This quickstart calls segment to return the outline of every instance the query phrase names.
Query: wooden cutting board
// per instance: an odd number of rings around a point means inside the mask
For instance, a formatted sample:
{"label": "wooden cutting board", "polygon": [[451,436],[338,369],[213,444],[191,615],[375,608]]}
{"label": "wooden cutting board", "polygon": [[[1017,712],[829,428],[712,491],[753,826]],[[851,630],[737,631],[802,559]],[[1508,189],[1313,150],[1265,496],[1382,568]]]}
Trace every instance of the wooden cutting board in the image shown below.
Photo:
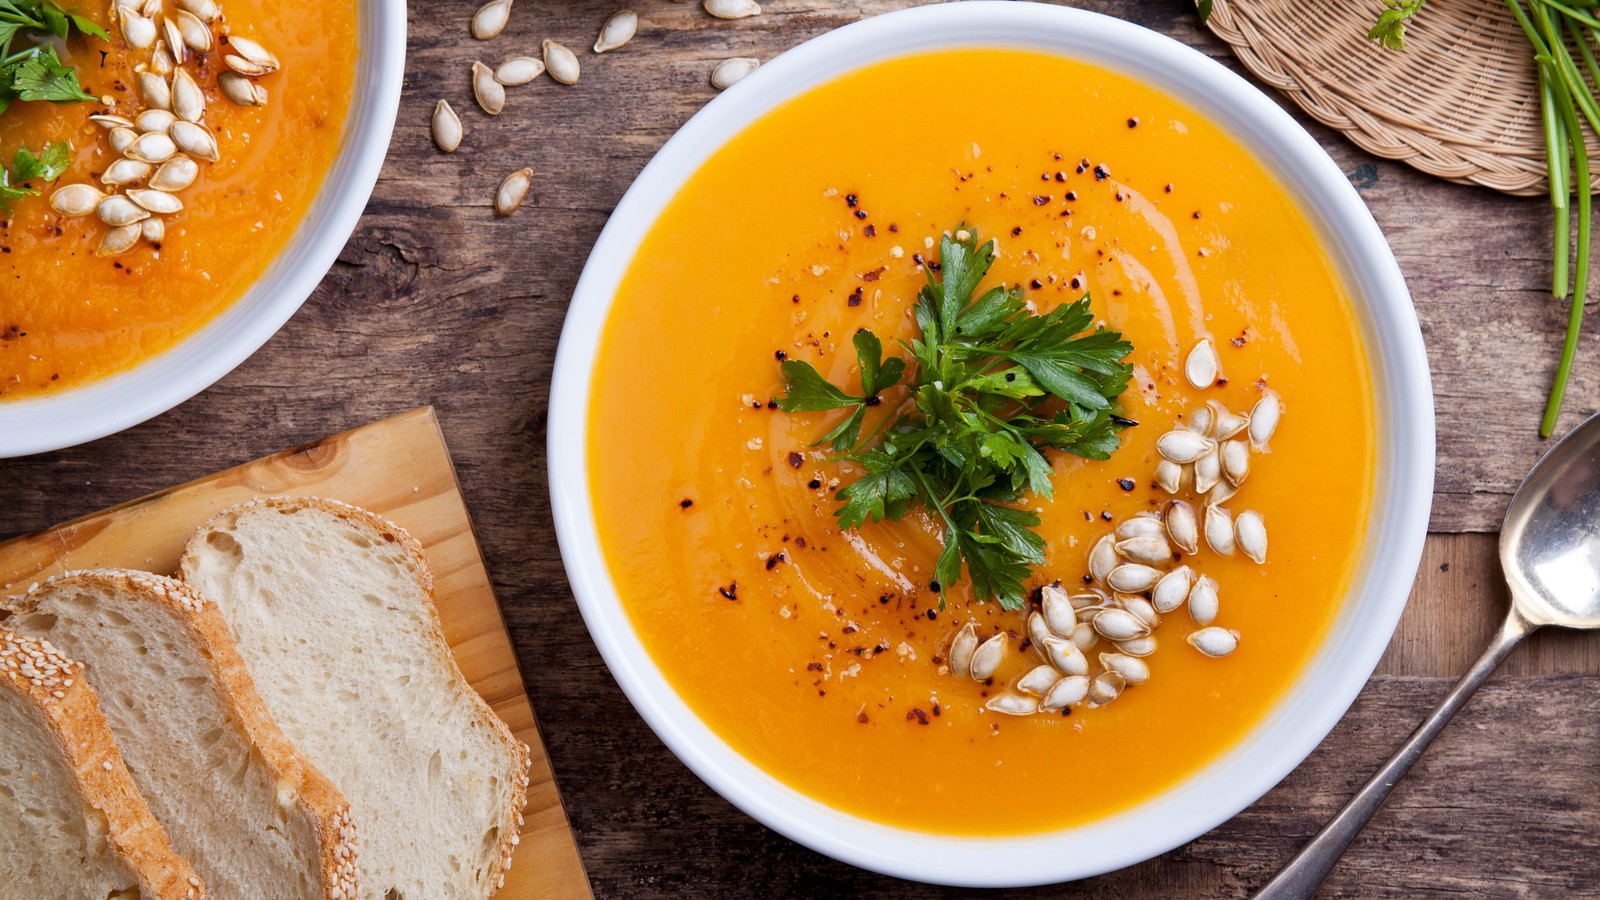
{"label": "wooden cutting board", "polygon": [[577,851],[508,636],[482,560],[444,439],[431,407],[424,407],[26,536],[0,544],[0,592],[18,592],[44,577],[66,570],[105,567],[135,568],[168,575],[175,572],[184,541],[204,520],[225,507],[261,496],[317,496],[345,501],[371,510],[403,526],[423,544],[435,575],[436,598],[446,636],[467,679],[532,750],[532,764],[522,840],[498,900],[592,899],[589,883]]}

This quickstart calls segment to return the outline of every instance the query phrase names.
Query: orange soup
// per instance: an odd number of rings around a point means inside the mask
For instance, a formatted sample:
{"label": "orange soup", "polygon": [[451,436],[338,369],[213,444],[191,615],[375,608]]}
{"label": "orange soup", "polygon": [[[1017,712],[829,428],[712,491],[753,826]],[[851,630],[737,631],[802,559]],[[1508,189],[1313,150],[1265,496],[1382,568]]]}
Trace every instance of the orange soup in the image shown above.
{"label": "orange soup", "polygon": [[[694,174],[653,227],[627,271],[602,339],[588,424],[592,501],[607,562],[635,629],[679,695],[732,747],[782,782],[836,809],[895,826],[948,834],[1007,835],[1066,828],[1122,810],[1172,786],[1238,743],[1294,681],[1324,635],[1351,581],[1367,519],[1375,465],[1371,378],[1352,304],[1306,218],[1270,173],[1230,136],[1176,100],[1126,77],[1077,61],[1020,51],[975,50],[919,55],[870,66],[801,96],[755,122]],[[842,532],[834,493],[861,474],[813,444],[842,414],[779,412],[770,401],[786,389],[777,358],[807,360],[836,385],[855,385],[854,332],[869,327],[890,347],[919,333],[911,308],[944,232],[961,228],[997,242],[998,260],[983,285],[1018,285],[1040,312],[1088,295],[1101,321],[1133,343],[1134,376],[1118,412],[1135,421],[1108,462],[1053,453],[1054,502],[1028,497],[1049,548],[1029,583],[1086,590],[1089,548],[1127,519],[1161,510],[1174,496],[1156,485],[1157,439],[1209,400],[1240,413],[1268,395],[1282,400],[1282,421],[1265,445],[1250,450],[1248,476],[1222,509],[1260,514],[1271,536],[1265,563],[1207,548],[1172,559],[1215,580],[1220,604],[1213,626],[1239,634],[1237,651],[1211,659],[1185,640],[1200,628],[1182,608],[1162,615],[1145,683],[1127,685],[1113,701],[1013,717],[987,707],[1042,661],[1030,648],[1027,613],[976,600],[967,582],[931,587],[941,534],[924,511]],[[997,671],[981,682],[952,670],[951,638],[966,622],[1004,647]],[[1216,345],[1221,376],[1202,391],[1187,383],[1183,361],[1202,338]],[[1200,511],[1206,503],[1187,482],[1177,493]],[[1106,639],[1085,652],[1095,678]]]}
{"label": "orange soup", "polygon": [[[108,194],[146,188],[149,176],[127,185],[106,185],[102,179],[121,154],[113,149],[111,130],[89,121],[91,115],[107,113],[132,121],[151,105],[138,85],[141,72],[152,72],[153,45],[139,50],[96,3],[81,11],[109,30],[110,42],[74,37],[61,55],[77,68],[84,89],[105,102],[59,106],[44,102],[14,103],[0,118],[0,154],[8,163],[15,149],[65,141],[73,148],[71,168],[54,184],[32,183],[42,194],[16,201],[9,216],[0,211],[0,363],[0,401],[56,391],[126,369],[176,344],[225,309],[259,276],[299,225],[336,156],[350,100],[356,51],[356,4],[273,3],[263,0],[220,0],[221,16],[210,23],[211,49],[191,54],[181,65],[203,92],[205,104],[200,124],[215,138],[217,161],[198,160],[198,176],[191,186],[172,192],[182,203],[182,211],[160,216],[163,234],[141,237],[129,251],[114,255],[96,255],[111,227],[97,215],[65,216],[51,207],[50,195],[64,185],[86,184]],[[245,107],[230,101],[219,88],[226,53],[237,52],[222,40],[228,32],[255,40],[279,60],[276,70],[249,80],[265,91],[265,104]],[[168,0],[162,15],[174,15],[177,7]]]}

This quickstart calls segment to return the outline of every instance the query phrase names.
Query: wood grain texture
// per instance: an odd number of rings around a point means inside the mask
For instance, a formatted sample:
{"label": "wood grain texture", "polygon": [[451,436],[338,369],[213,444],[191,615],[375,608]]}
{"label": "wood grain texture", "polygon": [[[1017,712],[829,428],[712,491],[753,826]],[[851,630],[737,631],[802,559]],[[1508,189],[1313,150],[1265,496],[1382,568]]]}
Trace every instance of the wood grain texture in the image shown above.
{"label": "wood grain texture", "polygon": [[[632,178],[677,127],[713,96],[707,80],[715,60],[740,54],[766,58],[824,31],[913,0],[767,0],[761,17],[713,22],[693,3],[639,0],[640,33],[626,48],[600,57],[582,52],[583,80],[571,88],[542,81],[511,90],[504,114],[486,117],[471,102],[467,67],[533,51],[546,36],[584,49],[620,0],[518,3],[505,35],[484,44],[466,35],[471,0],[410,0],[410,54],[398,128],[376,191],[353,237],[308,305],[260,352],[216,386],[156,421],[84,447],[0,464],[0,536],[25,532],[428,402],[439,413],[594,886],[602,897],[830,897],[850,890],[890,898],[958,895],[868,875],[806,851],[756,824],[707,789],[666,751],[630,707],[598,658],[572,602],[551,529],[544,454],[549,376],[561,321],[587,251]],[[1434,531],[1427,553],[1412,604],[1374,682],[1333,738],[1267,799],[1218,831],[1153,863],[1038,896],[1144,898],[1245,896],[1346,797],[1464,670],[1504,607],[1491,538],[1513,489],[1545,446],[1533,434],[1556,357],[1565,311],[1548,296],[1548,205],[1449,184],[1361,152],[1325,127],[1307,125],[1371,206],[1412,288],[1432,364],[1440,441]],[[1593,852],[1595,746],[1588,736],[1600,657],[1597,636],[1543,633],[1516,654],[1353,849],[1327,891],[1328,897],[1600,897],[1600,860]],[[1185,0],[1096,0],[1075,5],[1139,22],[1238,68],[1223,46],[1199,27]],[[1600,350],[1591,331],[1584,335],[1562,429],[1600,406]],[[433,149],[426,130],[434,100],[447,97],[466,122],[464,146],[448,157]],[[537,173],[532,194],[514,217],[495,219],[489,204],[502,175],[526,165]]]}
{"label": "wood grain texture", "polygon": [[432,409],[422,408],[308,446],[286,451],[33,534],[0,544],[0,591],[16,592],[39,580],[67,570],[114,567],[143,569],[167,576],[175,572],[184,543],[197,528],[219,510],[261,496],[320,496],[360,505],[402,526],[421,542],[435,577],[435,596],[446,638],[466,679],[533,751],[522,839],[498,900],[589,896],[589,887],[506,631]]}

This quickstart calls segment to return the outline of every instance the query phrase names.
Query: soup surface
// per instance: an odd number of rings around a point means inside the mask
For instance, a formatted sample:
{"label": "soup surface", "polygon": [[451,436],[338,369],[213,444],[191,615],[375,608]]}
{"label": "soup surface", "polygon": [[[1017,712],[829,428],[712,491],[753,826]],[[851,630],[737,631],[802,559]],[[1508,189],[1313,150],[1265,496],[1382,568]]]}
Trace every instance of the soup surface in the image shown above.
{"label": "soup surface", "polygon": [[[64,217],[50,207],[50,193],[62,185],[97,181],[119,154],[110,147],[109,132],[88,118],[106,112],[132,119],[146,107],[137,88],[138,68],[148,65],[152,51],[133,49],[102,7],[89,3],[82,11],[111,32],[110,42],[74,37],[62,57],[76,66],[85,91],[110,102],[60,106],[43,102],[15,103],[0,118],[0,152],[8,160],[17,147],[68,141],[74,150],[71,169],[37,196],[17,200],[9,217],[0,211],[0,394],[0,402],[68,388],[123,370],[175,345],[226,308],[261,274],[294,232],[319,189],[337,151],[350,100],[356,53],[356,4],[221,0],[214,49],[183,64],[206,94],[204,124],[215,135],[220,160],[200,163],[198,181],[178,193],[184,209],[164,218],[165,236],[113,257],[95,254],[109,228],[98,216]],[[218,90],[224,31],[254,38],[281,61],[280,69],[256,80],[269,94],[265,105],[241,108]]]}
{"label": "soup surface", "polygon": [[[761,119],[710,159],[668,206],[629,267],[604,332],[591,401],[588,448],[593,506],[610,571],[643,643],[681,697],[732,747],[785,784],[836,809],[895,826],[950,834],[995,835],[1049,831],[1104,817],[1176,784],[1241,740],[1296,677],[1333,620],[1358,561],[1374,474],[1373,389],[1353,308],[1307,220],[1259,163],[1229,136],[1176,100],[1115,73],[1069,59],[1017,51],[974,50],[920,55],[870,66],[801,96]],[[1271,534],[1266,563],[1202,550],[1185,560],[1219,583],[1219,625],[1242,635],[1236,653],[1213,660],[1184,641],[1198,627],[1179,609],[1157,631],[1149,678],[1106,705],[1014,718],[984,705],[1039,660],[1024,649],[1025,615],[975,600],[966,584],[930,589],[941,536],[923,511],[841,533],[833,493],[855,475],[811,444],[838,421],[840,413],[781,413],[767,403],[785,388],[775,354],[812,362],[836,385],[855,378],[851,334],[866,326],[889,341],[916,335],[910,308],[943,232],[963,227],[998,241],[999,258],[984,285],[1018,284],[1041,311],[1088,293],[1101,320],[1133,343],[1134,379],[1120,412],[1136,421],[1109,462],[1054,454],[1055,501],[1028,498],[1050,547],[1031,584],[1083,585],[1089,547],[1118,523],[1170,500],[1153,482],[1157,438],[1207,399],[1245,411],[1269,392],[1283,401],[1282,421],[1227,509],[1259,511]],[[952,675],[947,659],[952,633],[971,620],[982,637],[1009,632],[1003,663],[988,684]],[[1184,380],[1183,357],[1203,337],[1218,346],[1222,378],[1201,392]]]}

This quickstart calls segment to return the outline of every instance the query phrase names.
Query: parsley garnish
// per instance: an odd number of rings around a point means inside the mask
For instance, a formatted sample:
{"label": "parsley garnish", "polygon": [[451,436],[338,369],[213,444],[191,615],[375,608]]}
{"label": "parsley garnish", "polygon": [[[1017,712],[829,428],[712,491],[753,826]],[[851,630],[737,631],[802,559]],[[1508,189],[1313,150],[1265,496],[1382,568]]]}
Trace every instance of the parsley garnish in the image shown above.
{"label": "parsley garnish", "polygon": [[9,171],[0,164],[0,210],[9,210],[11,202],[24,196],[37,195],[39,190],[23,186],[28,182],[35,180],[54,181],[65,172],[71,161],[71,146],[64,141],[46,145],[37,156],[26,148],[19,148]]}
{"label": "parsley garnish", "polygon": [[[787,413],[849,409],[848,417],[814,444],[830,444],[834,459],[854,462],[864,473],[837,493],[839,525],[847,529],[883,519],[897,521],[916,503],[942,521],[944,547],[935,567],[935,579],[946,587],[960,580],[963,564],[976,596],[1014,610],[1024,605],[1024,582],[1044,557],[1045,540],[1034,531],[1041,521],[1032,511],[1011,506],[1026,490],[1047,499],[1053,498],[1052,468],[1042,451],[1052,448],[1090,459],[1105,460],[1120,445],[1119,430],[1135,423],[1114,414],[1113,401],[1126,388],[1132,368],[1123,361],[1133,348],[1118,333],[1095,327],[1087,296],[1041,315],[1029,310],[1020,289],[997,286],[972,299],[994,260],[994,243],[943,236],[937,276],[932,266],[914,307],[921,338],[899,344],[908,355],[884,358],[881,340],[869,330],[857,331],[853,341],[860,368],[860,394],[830,384],[809,362],[790,359],[781,363],[788,387],[777,401]],[[883,403],[883,393],[901,383],[910,371],[903,399],[863,439],[861,432],[868,410]]]}
{"label": "parsley garnish", "polygon": [[64,10],[49,0],[0,0],[0,113],[14,100],[42,100],[59,103],[92,102],[96,97],[83,91],[74,68],[61,62],[53,45],[46,43],[34,43],[14,52],[12,46],[19,34],[37,38],[51,37],[65,39],[74,30],[93,37],[108,39],[107,33],[92,21]]}

